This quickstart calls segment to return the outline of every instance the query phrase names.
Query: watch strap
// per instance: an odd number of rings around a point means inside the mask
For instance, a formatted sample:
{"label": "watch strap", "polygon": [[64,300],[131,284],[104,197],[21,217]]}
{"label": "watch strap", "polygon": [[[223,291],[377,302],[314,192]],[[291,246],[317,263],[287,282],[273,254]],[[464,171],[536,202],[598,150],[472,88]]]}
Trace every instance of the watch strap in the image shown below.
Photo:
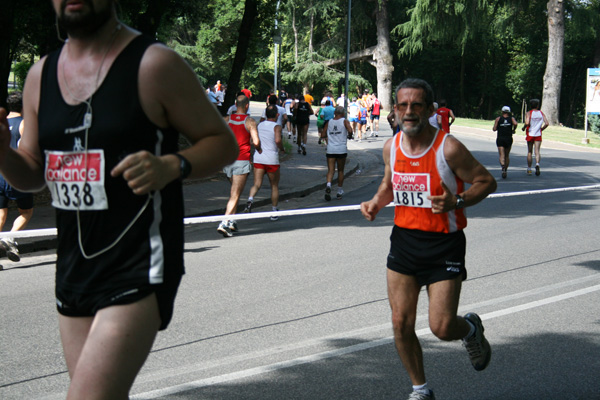
{"label": "watch strap", "polygon": [[192,168],[191,164],[188,159],[187,159],[182,155],[178,153],[175,153],[175,157],[176,155],[180,160],[180,175],[179,179],[181,180],[185,179],[190,175]]}

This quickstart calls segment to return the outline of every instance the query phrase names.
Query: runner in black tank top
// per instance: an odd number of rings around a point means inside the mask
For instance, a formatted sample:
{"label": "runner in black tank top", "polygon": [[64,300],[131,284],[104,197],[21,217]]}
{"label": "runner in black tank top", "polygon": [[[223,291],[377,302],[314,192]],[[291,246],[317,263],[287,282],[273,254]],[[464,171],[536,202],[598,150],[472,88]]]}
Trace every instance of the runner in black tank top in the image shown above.
{"label": "runner in black tank top", "polygon": [[[152,124],[143,112],[138,97],[138,72],[140,60],[148,46],[155,41],[138,35],[116,59],[104,81],[93,96],[91,106],[92,122],[87,135],[87,157],[91,164],[97,159],[105,166],[89,166],[89,182],[82,185],[83,178],[75,175],[85,170],[83,162],[86,156],[86,130],[77,128],[83,124],[88,107],[85,103],[74,106],[66,104],[62,97],[56,80],[59,51],[49,55],[43,69],[39,118],[39,149],[46,159],[46,179],[53,196],[53,204],[56,208],[58,232],[57,291],[68,290],[78,294],[100,292],[112,288],[128,289],[132,285],[158,284],[176,279],[183,274],[183,216],[181,181],[173,181],[162,190],[156,193],[140,217],[115,247],[100,256],[87,261],[78,246],[78,223],[81,229],[83,248],[89,255],[100,251],[117,239],[144,206],[147,197],[133,194],[123,177],[111,177],[110,172],[124,157],[142,148],[158,156],[177,151],[178,133],[172,129],[162,130]],[[94,171],[100,176],[97,181],[104,180],[105,201],[91,189],[96,183],[91,176]],[[81,163],[81,167],[69,168],[69,158]],[[77,222],[78,206],[81,223]]]}
{"label": "runner in black tank top", "polygon": [[303,96],[300,96],[299,101],[294,107],[295,118],[298,131],[297,143],[298,147],[298,153],[306,154],[307,133],[309,128],[310,116],[314,114],[314,112],[310,104],[304,100]]}
{"label": "runner in black tank top", "polygon": [[503,180],[507,178],[507,171],[510,161],[509,156],[513,141],[512,135],[514,134],[517,126],[516,120],[512,117],[510,107],[504,106],[502,109],[502,115],[496,118],[494,125],[493,130],[497,132],[497,138],[496,142],[499,154],[499,160],[501,167]]}
{"label": "runner in black tank top", "polygon": [[[0,172],[9,183],[18,182],[22,190],[37,191],[47,182],[56,208],[58,235],[56,290],[61,339],[70,379],[68,398],[127,398],[135,377],[147,358],[158,330],[165,328],[170,321],[175,297],[183,270],[183,208],[181,179],[198,178],[215,173],[234,161],[238,153],[235,139],[218,113],[210,103],[193,70],[175,52],[120,23],[116,16],[115,0],[96,2],[79,2],[63,6],[61,0],[53,0],[57,21],[67,32],[68,40],[61,50],[44,58],[30,69],[24,93],[24,114],[27,120],[19,149],[1,148]],[[0,140],[7,141],[9,133],[5,110],[0,108]],[[178,134],[176,126],[192,145],[178,152]]]}

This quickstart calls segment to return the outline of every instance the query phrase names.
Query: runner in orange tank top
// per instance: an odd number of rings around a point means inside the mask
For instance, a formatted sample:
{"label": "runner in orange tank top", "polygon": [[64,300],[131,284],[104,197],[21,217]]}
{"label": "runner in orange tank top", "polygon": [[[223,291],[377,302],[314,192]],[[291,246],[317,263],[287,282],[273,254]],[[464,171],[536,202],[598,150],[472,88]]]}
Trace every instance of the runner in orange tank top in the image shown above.
{"label": "runner in orange tank top", "polygon": [[[432,333],[442,340],[448,341],[462,339],[474,368],[479,371],[486,368],[491,358],[491,347],[483,334],[484,329],[479,317],[474,312],[458,317],[457,312],[462,281],[466,278],[465,260],[466,240],[462,229],[467,225],[463,208],[477,203],[496,190],[496,182],[490,173],[476,160],[462,143],[452,136],[431,126],[427,120],[433,112],[433,91],[427,82],[419,79],[407,79],[401,83],[396,91],[395,119],[401,131],[384,145],[385,174],[377,192],[371,200],[361,204],[361,211],[367,220],[373,220],[381,209],[393,201],[396,207],[387,266],[388,291],[396,348],[412,382],[413,388],[410,399],[435,399],[425,377],[422,351],[415,330],[417,304],[421,286],[427,286],[429,299],[429,320]],[[472,185],[465,191],[463,181]]]}

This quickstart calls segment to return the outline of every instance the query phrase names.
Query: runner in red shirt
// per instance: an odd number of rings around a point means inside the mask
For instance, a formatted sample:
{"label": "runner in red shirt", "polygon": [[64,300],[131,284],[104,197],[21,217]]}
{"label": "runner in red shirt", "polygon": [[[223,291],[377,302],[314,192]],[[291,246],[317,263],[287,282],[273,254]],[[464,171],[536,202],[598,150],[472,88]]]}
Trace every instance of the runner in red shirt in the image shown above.
{"label": "runner in red shirt", "polygon": [[442,121],[442,125],[441,127],[444,132],[450,133],[450,127],[455,120],[455,117],[452,110],[446,107],[446,100],[441,100],[439,104],[440,106],[437,111],[437,114],[441,116]]}
{"label": "runner in red shirt", "polygon": [[[225,215],[230,216],[236,213],[237,206],[242,192],[244,188],[249,174],[252,168],[251,163],[251,146],[252,144],[258,153],[262,152],[256,123],[254,119],[248,116],[249,100],[245,95],[239,95],[236,100],[236,112],[230,116],[228,123],[236,138],[238,144],[239,152],[237,159],[234,163],[225,167],[224,171],[231,184],[230,195],[226,206]],[[232,219],[225,219],[218,226],[217,231],[225,237],[232,237],[233,233],[238,231],[237,223]]]}
{"label": "runner in red shirt", "polygon": [[249,89],[247,85],[240,91],[249,99],[253,98],[252,97],[252,93]]}
{"label": "runner in red shirt", "polygon": [[371,97],[371,112],[370,117],[372,129],[370,136],[373,137],[373,136],[378,137],[379,123],[381,108],[381,104],[378,98],[376,93],[373,93]]}

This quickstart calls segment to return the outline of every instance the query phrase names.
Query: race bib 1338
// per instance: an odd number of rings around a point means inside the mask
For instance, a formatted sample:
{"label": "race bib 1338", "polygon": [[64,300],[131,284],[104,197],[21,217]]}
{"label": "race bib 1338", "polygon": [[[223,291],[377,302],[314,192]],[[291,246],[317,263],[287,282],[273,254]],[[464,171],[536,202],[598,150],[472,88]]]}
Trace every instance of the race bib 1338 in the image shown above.
{"label": "race bib 1338", "polygon": [[90,150],[86,152],[72,152],[46,151],[46,158],[45,179],[52,195],[52,205],[63,210],[108,210],[108,203],[104,185],[105,181],[104,170],[105,161],[104,152],[100,150]]}

